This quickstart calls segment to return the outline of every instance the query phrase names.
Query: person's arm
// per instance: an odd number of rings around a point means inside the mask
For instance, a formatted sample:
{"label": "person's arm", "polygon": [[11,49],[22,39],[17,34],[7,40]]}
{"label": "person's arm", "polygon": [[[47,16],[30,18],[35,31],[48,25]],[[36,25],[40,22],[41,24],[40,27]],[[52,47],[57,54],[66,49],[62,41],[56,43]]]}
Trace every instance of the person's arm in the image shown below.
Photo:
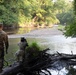
{"label": "person's arm", "polygon": [[8,48],[9,46],[8,37],[6,33],[4,39],[5,44],[6,54],[8,53]]}
{"label": "person's arm", "polygon": [[7,54],[8,53],[8,49],[9,45],[8,40],[6,43],[5,41],[6,53]]}

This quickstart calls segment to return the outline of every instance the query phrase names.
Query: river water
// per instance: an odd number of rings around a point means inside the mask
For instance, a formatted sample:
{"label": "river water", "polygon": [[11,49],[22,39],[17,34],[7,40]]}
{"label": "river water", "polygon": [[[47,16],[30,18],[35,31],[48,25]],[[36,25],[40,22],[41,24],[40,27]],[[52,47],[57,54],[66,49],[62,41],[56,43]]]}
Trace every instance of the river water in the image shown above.
{"label": "river water", "polygon": [[[10,44],[14,44],[13,45],[18,43],[21,37],[25,37],[26,38],[28,42],[37,42],[37,43],[45,48],[50,48],[50,53],[55,53],[57,51],[61,53],[64,53],[71,54],[71,50],[75,55],[76,53],[76,38],[72,38],[70,37],[66,38],[62,33],[61,31],[57,30],[57,28],[47,28],[45,29],[33,30],[30,32],[26,32],[26,34],[23,28],[23,31],[20,32],[24,32],[23,33],[23,34],[20,33],[21,34],[18,33],[10,35],[7,36],[9,36],[9,40]],[[18,32],[19,32],[21,31],[19,30]]]}
{"label": "river water", "polygon": [[[57,51],[61,53],[73,54],[71,53],[76,54],[76,38],[72,38],[70,37],[66,38],[63,34],[62,36],[62,32],[57,30],[55,26],[55,28],[50,29],[52,28],[41,29],[37,30],[36,28],[36,30],[32,30],[31,32],[24,33],[25,31],[22,33],[24,34],[16,34],[8,35],[9,37],[9,42],[10,44],[8,52],[9,51],[8,55],[6,55],[6,59],[11,62],[16,59],[13,58],[15,57],[14,54],[18,49],[17,43],[19,42],[20,38],[21,37],[25,37],[29,43],[36,42],[42,47],[45,49],[46,48],[50,48],[50,51],[47,53],[56,53]],[[60,72],[53,70],[51,70],[52,75],[66,75],[68,72],[65,68],[63,70],[62,68]]]}

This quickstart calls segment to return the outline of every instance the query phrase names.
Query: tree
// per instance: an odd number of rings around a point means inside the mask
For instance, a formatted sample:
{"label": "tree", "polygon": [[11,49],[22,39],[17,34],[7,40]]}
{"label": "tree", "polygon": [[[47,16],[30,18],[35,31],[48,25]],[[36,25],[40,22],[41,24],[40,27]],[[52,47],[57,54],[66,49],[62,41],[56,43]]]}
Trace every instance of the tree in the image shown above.
{"label": "tree", "polygon": [[57,18],[59,19],[60,23],[60,24],[64,25],[66,22],[66,25],[69,25],[73,20],[74,22],[74,18],[75,16],[73,12],[73,9],[71,9],[66,12],[62,12],[64,13],[57,14]]}
{"label": "tree", "polygon": [[[7,26],[8,25],[12,25],[19,24],[19,22],[22,22],[25,18],[25,22],[28,18],[28,16],[31,16],[29,14],[30,10],[29,12],[30,8],[29,10],[30,6],[28,5],[30,5],[28,1],[26,0],[26,2],[23,0],[13,0],[15,1],[9,0],[1,0],[0,3],[0,22],[1,22],[5,23],[3,24]],[[26,11],[28,12],[25,12]]]}
{"label": "tree", "polygon": [[54,5],[55,5],[57,12],[57,17],[60,22],[60,24],[64,24],[64,23],[68,24],[72,21],[73,21],[74,14],[73,11],[73,6],[72,2],[67,1],[63,0],[57,0]]}
{"label": "tree", "polygon": [[36,1],[32,0],[35,1],[31,3],[32,5],[32,9],[33,7],[32,12],[32,17],[33,21],[37,24],[41,24],[39,25],[44,24],[50,25],[49,24],[57,23],[58,21],[58,19],[56,17],[56,13],[54,13],[54,6],[52,5],[54,5],[52,1],[50,0],[45,1],[47,0],[38,0]]}
{"label": "tree", "polygon": [[[55,2],[54,2],[51,0],[46,0],[48,1],[44,0],[13,0],[15,1],[9,0],[0,0],[0,22],[3,22],[5,26],[13,25],[15,26],[17,24],[23,26],[27,26],[29,24],[37,24],[35,25],[41,24],[39,25],[45,24],[43,25],[55,24],[59,23],[59,19],[61,23],[62,21],[65,22],[65,18],[66,18],[66,21],[70,20],[67,18],[66,17],[68,17],[68,12],[70,16],[71,11],[67,12],[67,8],[69,10],[70,7],[67,7],[67,3],[66,5],[65,0],[58,0]],[[65,15],[64,14],[66,15],[62,18],[61,17],[61,16]]]}
{"label": "tree", "polygon": [[[5,26],[6,25],[9,25],[15,23],[17,21],[18,21],[17,15],[15,14],[16,12],[16,10],[13,5],[15,3],[11,0],[12,1],[8,0],[1,0],[0,3],[0,22],[3,22]],[[12,3],[13,3],[13,4],[12,5]]]}
{"label": "tree", "polygon": [[69,26],[68,24],[65,29],[66,32],[64,33],[67,37],[68,36],[76,37],[76,0],[74,0],[74,5],[73,3],[74,7],[74,14],[75,14],[73,18],[73,22],[72,20]]}
{"label": "tree", "polygon": [[52,0],[46,0],[48,1],[44,0],[13,0],[15,1],[9,0],[0,0],[0,22],[3,22],[5,26],[6,25],[11,25],[20,24],[21,26],[24,25],[25,27],[25,24],[30,22],[33,21],[34,21],[35,24],[42,24],[45,23],[43,24],[57,23],[58,21],[58,19],[56,17],[56,13],[54,13],[54,8]]}

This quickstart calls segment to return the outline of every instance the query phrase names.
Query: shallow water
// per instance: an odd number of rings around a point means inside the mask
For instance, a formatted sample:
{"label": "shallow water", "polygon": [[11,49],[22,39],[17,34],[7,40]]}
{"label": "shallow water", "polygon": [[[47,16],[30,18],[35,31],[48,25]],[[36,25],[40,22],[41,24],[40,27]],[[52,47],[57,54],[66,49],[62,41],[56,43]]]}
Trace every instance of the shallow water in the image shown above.
{"label": "shallow water", "polygon": [[46,36],[45,41],[40,41],[40,44],[45,45],[49,48],[50,48],[50,53],[55,53],[57,51],[61,53],[64,53],[71,54],[71,50],[75,55],[76,53],[76,38],[69,38],[71,37],[67,38],[62,35],[58,35],[56,36],[47,37]]}

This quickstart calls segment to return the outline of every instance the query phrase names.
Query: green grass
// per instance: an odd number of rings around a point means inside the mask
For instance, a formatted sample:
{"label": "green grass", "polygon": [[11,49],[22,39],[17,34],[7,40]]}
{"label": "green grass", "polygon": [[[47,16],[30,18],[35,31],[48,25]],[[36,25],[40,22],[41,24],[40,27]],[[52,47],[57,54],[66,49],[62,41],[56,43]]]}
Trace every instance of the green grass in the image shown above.
{"label": "green grass", "polygon": [[58,25],[58,30],[63,31],[65,27],[66,26],[60,25]]}

